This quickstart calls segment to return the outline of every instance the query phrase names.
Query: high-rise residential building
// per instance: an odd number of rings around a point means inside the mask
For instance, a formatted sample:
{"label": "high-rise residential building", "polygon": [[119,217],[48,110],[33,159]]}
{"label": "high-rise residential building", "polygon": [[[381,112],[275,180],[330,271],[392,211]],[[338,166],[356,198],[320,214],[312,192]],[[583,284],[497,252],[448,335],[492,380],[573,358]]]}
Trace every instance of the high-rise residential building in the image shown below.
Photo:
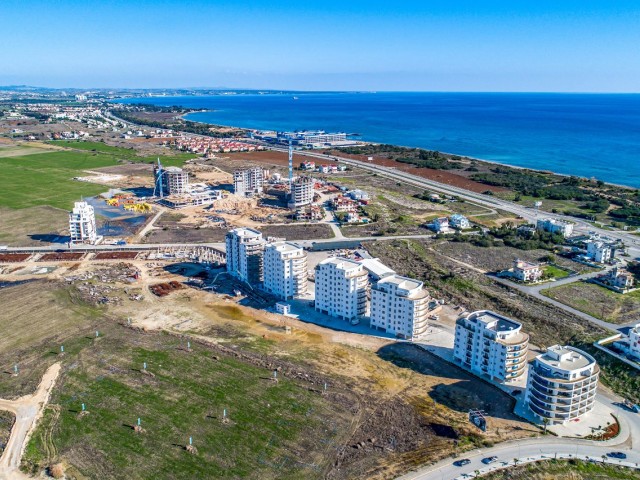
{"label": "high-rise residential building", "polygon": [[177,167],[166,167],[164,170],[163,177],[165,188],[165,193],[172,195],[176,195],[185,194],[190,192],[189,185],[189,176],[187,172]]}
{"label": "high-rise residential building", "polygon": [[98,239],[94,210],[93,206],[90,205],[86,202],[82,201],[80,202],[75,202],[73,210],[69,214],[70,244],[95,244]]}
{"label": "high-rise residential building", "polygon": [[423,289],[423,282],[394,274],[381,277],[371,288],[370,323],[371,327],[393,334],[399,338],[412,339],[426,333],[428,326],[427,318],[430,297],[427,291]]}
{"label": "high-rise residential building", "polygon": [[554,219],[550,218],[544,219],[538,219],[536,223],[536,228],[543,231],[561,235],[565,237],[571,236],[573,232],[574,224],[563,220]]}
{"label": "high-rise residential building", "polygon": [[368,273],[359,262],[347,258],[337,257],[331,257],[320,262],[315,269],[315,310],[339,318],[347,320],[353,320],[359,317],[367,315],[367,305]]}
{"label": "high-rise residential building", "polygon": [[556,345],[548,348],[547,352],[537,356],[529,366],[528,381],[525,401],[532,413],[542,421],[547,421],[551,424],[565,424],[580,418],[593,409],[595,401],[599,372],[599,368],[592,356],[574,347]]}
{"label": "high-rise residential building", "polygon": [[160,196],[173,195],[180,195],[190,193],[189,180],[189,173],[180,168],[171,166],[164,168],[159,164],[154,166],[155,189],[156,195]]}
{"label": "high-rise residential building", "polygon": [[306,295],[307,291],[308,274],[307,267],[307,254],[304,249],[290,242],[282,241],[267,244],[264,253],[264,289],[279,298],[286,300]]}
{"label": "high-rise residential building", "polygon": [[529,336],[521,331],[521,324],[509,318],[487,310],[480,310],[457,319],[456,324],[454,348],[454,360],[465,368],[480,375],[485,375],[499,382],[511,382],[524,374],[526,369]]}
{"label": "high-rise residential building", "polygon": [[261,232],[257,230],[249,228],[236,228],[227,233],[226,238],[226,242],[227,272],[243,281],[253,285],[260,285],[263,281],[263,255],[266,242],[263,238]]}
{"label": "high-rise residential building", "polygon": [[299,177],[291,183],[291,190],[288,202],[288,207],[293,209],[311,204],[313,202],[314,194],[314,180],[308,177]]}
{"label": "high-rise residential building", "polygon": [[234,185],[234,193],[241,196],[250,196],[262,193],[265,177],[263,169],[258,167],[248,169],[235,171],[233,175]]}

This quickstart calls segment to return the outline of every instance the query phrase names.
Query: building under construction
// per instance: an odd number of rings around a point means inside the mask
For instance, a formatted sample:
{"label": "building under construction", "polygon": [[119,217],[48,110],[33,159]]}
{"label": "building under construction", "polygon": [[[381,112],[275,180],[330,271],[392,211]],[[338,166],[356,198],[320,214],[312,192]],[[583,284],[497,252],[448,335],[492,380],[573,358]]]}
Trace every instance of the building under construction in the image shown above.
{"label": "building under construction", "polygon": [[234,183],[234,194],[242,196],[251,196],[262,193],[265,179],[268,175],[268,172],[259,167],[250,168],[250,169],[234,171],[233,177]]}
{"label": "building under construction", "polygon": [[266,243],[260,231],[249,228],[237,228],[228,232],[226,236],[226,249],[227,271],[230,274],[251,285],[260,285],[263,281],[263,256]]}
{"label": "building under construction", "polygon": [[166,195],[182,195],[190,192],[189,181],[189,174],[182,169],[177,167],[169,167],[163,168],[158,160],[158,164],[154,166],[154,175],[155,183],[154,194],[162,198]]}
{"label": "building under construction", "polygon": [[300,177],[291,183],[291,189],[288,201],[288,208],[295,209],[313,203],[314,193],[314,181],[308,177]]}

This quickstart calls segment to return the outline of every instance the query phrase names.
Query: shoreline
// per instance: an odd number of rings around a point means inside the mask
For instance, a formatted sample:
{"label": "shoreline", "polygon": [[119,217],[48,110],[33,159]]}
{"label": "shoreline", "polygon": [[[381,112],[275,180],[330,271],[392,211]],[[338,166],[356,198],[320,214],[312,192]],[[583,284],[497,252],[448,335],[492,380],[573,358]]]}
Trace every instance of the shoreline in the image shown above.
{"label": "shoreline", "polygon": [[[565,178],[575,177],[587,180],[591,180],[591,178],[575,174],[561,173],[553,171],[530,168],[497,161],[479,158],[457,153],[439,151],[441,153],[450,156],[457,156],[466,159],[491,165],[502,166],[520,170],[530,171],[546,175],[554,175]],[[178,116],[185,121],[207,125],[229,128],[250,132],[259,131],[260,129],[227,125],[187,119],[185,117],[193,113],[198,113],[215,112],[215,110],[203,109],[196,112],[189,112]],[[632,190],[638,190],[640,187],[635,187],[628,185],[614,183],[603,180],[606,185]],[[398,147],[412,149],[432,150],[427,148],[412,146],[389,144]],[[362,143],[373,145],[383,145],[387,143],[362,140]],[[339,146],[334,148],[339,150]]]}

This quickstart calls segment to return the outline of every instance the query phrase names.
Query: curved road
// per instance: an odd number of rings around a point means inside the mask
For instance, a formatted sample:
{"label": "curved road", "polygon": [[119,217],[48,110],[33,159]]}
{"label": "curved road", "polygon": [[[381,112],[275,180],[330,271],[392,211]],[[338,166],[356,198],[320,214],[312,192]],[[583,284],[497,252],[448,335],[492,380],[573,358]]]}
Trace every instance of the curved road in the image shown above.
{"label": "curved road", "polygon": [[[628,457],[622,464],[635,466],[640,465],[640,449],[633,444],[640,439],[640,414],[633,413],[620,406],[619,397],[599,390],[598,401],[608,406],[615,411],[621,427],[621,431],[618,437],[607,441],[599,442],[569,438],[561,438],[550,435],[505,442],[490,448],[473,450],[463,453],[456,459],[449,458],[399,477],[398,480],[450,480],[458,478],[473,477],[476,470],[485,473],[491,469],[506,468],[513,465],[514,459],[518,458],[521,462],[534,457],[538,460],[557,456],[585,456],[602,461],[604,456],[613,451],[623,451]],[[452,462],[467,457],[472,463],[463,467],[455,466]],[[482,463],[482,459],[495,455],[499,459],[489,466]],[[606,457],[613,464],[620,464],[618,460]]]}
{"label": "curved road", "polygon": [[12,412],[15,416],[15,422],[12,428],[9,439],[0,459],[0,478],[8,480],[15,479],[25,479],[30,478],[19,471],[21,459],[28,440],[49,399],[50,394],[61,369],[61,363],[55,363],[47,369],[35,393],[21,397],[15,400],[0,400],[0,409]]}

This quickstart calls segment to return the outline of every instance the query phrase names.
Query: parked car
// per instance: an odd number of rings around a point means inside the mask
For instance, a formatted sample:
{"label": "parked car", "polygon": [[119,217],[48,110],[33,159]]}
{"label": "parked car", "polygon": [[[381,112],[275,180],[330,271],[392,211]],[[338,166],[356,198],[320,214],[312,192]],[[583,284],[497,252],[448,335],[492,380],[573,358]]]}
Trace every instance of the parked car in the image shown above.
{"label": "parked car", "polygon": [[626,459],[627,457],[627,455],[625,453],[621,452],[617,451],[619,452],[609,452],[607,455],[608,457],[622,459]]}
{"label": "parked car", "polygon": [[462,459],[457,461],[456,462],[455,460],[454,465],[459,467],[467,465],[471,463],[472,462],[468,459]]}
{"label": "parked car", "polygon": [[493,463],[498,460],[498,457],[496,456],[492,456],[490,457],[485,458],[481,461],[485,464],[489,464]]}

